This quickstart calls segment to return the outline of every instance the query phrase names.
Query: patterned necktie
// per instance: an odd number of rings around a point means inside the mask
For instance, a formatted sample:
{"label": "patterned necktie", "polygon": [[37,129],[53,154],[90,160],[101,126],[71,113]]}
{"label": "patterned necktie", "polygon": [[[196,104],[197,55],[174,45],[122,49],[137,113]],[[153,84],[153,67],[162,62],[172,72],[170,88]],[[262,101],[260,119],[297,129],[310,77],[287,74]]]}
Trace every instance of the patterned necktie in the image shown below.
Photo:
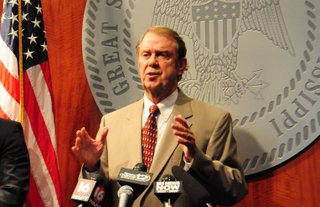
{"label": "patterned necktie", "polygon": [[143,161],[145,165],[146,165],[148,170],[150,169],[153,158],[154,153],[157,140],[157,123],[156,116],[160,113],[159,109],[156,105],[152,105],[149,109],[150,114],[149,115],[147,120],[143,128],[142,129],[142,143]]}

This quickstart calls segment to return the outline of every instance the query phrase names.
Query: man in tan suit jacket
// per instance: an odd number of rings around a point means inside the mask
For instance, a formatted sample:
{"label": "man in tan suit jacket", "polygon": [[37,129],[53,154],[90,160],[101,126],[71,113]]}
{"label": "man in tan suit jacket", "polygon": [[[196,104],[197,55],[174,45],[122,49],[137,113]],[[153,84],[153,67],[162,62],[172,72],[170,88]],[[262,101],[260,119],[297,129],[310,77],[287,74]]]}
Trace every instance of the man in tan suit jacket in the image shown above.
{"label": "man in tan suit jacket", "polygon": [[[72,149],[74,153],[84,165],[84,171],[88,173],[98,173],[104,175],[111,183],[112,206],[118,206],[117,192],[120,186],[116,180],[121,167],[133,168],[135,164],[142,162],[141,131],[145,118],[147,104],[157,104],[161,112],[157,120],[163,124],[159,128],[160,133],[151,167],[149,171],[153,176],[150,184],[144,192],[134,201],[133,206],[159,207],[163,205],[153,192],[153,183],[160,180],[166,174],[171,174],[172,167],[176,165],[183,167],[200,183],[205,187],[212,197],[211,202],[215,204],[231,205],[241,200],[247,193],[247,188],[243,172],[240,165],[237,153],[236,141],[233,136],[232,119],[228,112],[215,106],[192,99],[185,95],[178,87],[178,83],[183,73],[187,68],[186,52],[185,45],[181,37],[174,31],[166,27],[155,26],[148,29],[137,44],[138,65],[142,83],[145,89],[144,98],[128,106],[103,116],[101,122],[100,128],[95,139],[89,136],[85,128],[77,130],[75,144]],[[184,192],[179,197],[173,206],[182,207],[195,206],[190,195]]]}

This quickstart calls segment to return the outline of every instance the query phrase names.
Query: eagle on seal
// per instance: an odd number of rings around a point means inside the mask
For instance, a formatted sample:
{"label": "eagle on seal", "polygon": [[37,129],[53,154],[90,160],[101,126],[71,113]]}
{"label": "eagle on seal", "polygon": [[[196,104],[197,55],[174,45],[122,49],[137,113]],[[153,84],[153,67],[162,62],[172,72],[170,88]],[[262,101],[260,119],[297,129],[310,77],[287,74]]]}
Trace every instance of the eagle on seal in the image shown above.
{"label": "eagle on seal", "polygon": [[289,52],[290,55],[296,55],[289,37],[280,6],[279,0],[157,0],[155,4],[152,22],[153,25],[165,25],[174,29],[182,35],[188,36],[193,43],[193,50],[196,74],[187,72],[180,83],[180,87],[188,94],[195,98],[211,103],[223,104],[238,103],[239,99],[248,91],[254,94],[255,98],[262,98],[261,91],[268,84],[259,79],[261,71],[254,71],[251,78],[242,78],[236,73],[238,50],[238,42],[239,36],[248,31],[256,31],[260,32],[264,35],[277,47]]}

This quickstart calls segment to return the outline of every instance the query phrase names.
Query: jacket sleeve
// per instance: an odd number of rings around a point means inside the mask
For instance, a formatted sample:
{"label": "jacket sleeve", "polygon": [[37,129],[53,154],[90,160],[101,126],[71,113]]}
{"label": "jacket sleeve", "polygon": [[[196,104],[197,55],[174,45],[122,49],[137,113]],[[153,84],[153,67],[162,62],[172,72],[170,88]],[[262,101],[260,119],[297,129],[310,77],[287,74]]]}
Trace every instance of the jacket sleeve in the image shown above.
{"label": "jacket sleeve", "polygon": [[208,144],[205,150],[197,149],[195,155],[193,163],[189,171],[197,180],[205,186],[208,191],[212,195],[212,199],[215,204],[226,205],[231,205],[236,203],[242,199],[247,193],[247,187],[244,175],[237,153],[236,141],[233,135],[233,129],[231,115],[227,112],[221,114],[208,140]]}
{"label": "jacket sleeve", "polygon": [[6,207],[7,206],[22,206],[23,202],[25,201],[26,195],[29,189],[29,184],[30,164],[28,151],[25,142],[22,128],[20,123],[16,122],[8,122],[8,125],[0,129],[4,132],[0,136],[0,170],[0,206]]}

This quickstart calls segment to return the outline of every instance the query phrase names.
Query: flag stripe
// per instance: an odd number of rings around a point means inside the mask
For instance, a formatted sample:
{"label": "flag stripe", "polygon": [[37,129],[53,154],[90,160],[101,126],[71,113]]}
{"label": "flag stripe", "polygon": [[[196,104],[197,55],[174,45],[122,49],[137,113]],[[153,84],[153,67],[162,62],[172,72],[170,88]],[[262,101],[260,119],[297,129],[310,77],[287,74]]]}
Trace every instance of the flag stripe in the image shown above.
{"label": "flag stripe", "polygon": [[0,108],[0,117],[2,117],[6,119],[10,119],[9,118],[4,112],[2,109],[1,105]]}
{"label": "flag stripe", "polygon": [[3,86],[14,99],[18,102],[20,98],[18,97],[20,97],[19,90],[20,92],[19,84],[19,80],[12,76],[12,75],[5,67],[2,63],[1,61],[0,63],[0,81],[3,85]]}
{"label": "flag stripe", "polygon": [[[40,114],[43,114],[43,118],[46,126],[54,126],[54,120],[53,113],[47,113],[47,112],[52,110],[51,98],[50,93],[50,85],[46,80],[50,79],[50,74],[48,74],[48,65],[46,61],[45,63],[38,65],[34,66],[32,70],[27,70],[28,77],[30,85],[32,85],[33,93],[36,99],[35,104],[38,104],[39,108]],[[54,127],[47,127],[50,136],[49,137],[51,140],[52,145],[49,145],[55,148],[53,149],[56,150],[55,145],[56,147],[56,140],[53,138],[56,137]]]}
{"label": "flag stripe", "polygon": [[[30,159],[32,168],[31,169],[31,173],[34,179],[29,180],[36,183],[30,184],[30,193],[29,202],[38,205],[37,200],[39,199],[38,196],[40,196],[42,201],[46,207],[55,206],[59,206],[59,201],[61,205],[61,197],[57,196],[61,194],[56,194],[54,179],[47,179],[52,176],[48,170],[49,169],[53,170],[56,167],[46,164],[45,158],[52,159],[48,156],[42,157],[43,153],[39,147],[38,143],[33,130],[31,126],[32,122],[31,122],[29,117],[25,117],[25,122],[26,126],[25,134],[28,139],[27,143],[29,150]],[[31,189],[36,187],[36,185],[37,189]],[[37,191],[36,195],[34,193]]]}
{"label": "flag stripe", "polygon": [[[25,102],[25,106],[26,114],[28,114],[30,125],[31,130],[35,133],[28,138],[34,138],[38,146],[35,148],[39,149],[41,156],[39,156],[45,160],[43,160],[44,164],[43,167],[47,167],[48,175],[52,178],[48,180],[50,181],[52,180],[53,184],[57,183],[59,180],[55,173],[58,169],[57,168],[57,163],[55,151],[53,147],[52,142],[49,135],[48,128],[46,125],[43,115],[40,110],[41,107],[39,106],[36,98],[34,92],[33,88],[30,81],[28,73],[24,73],[25,97],[26,98]],[[55,191],[58,191],[58,194],[60,194],[60,190],[58,186],[54,185]],[[34,68],[32,72],[34,76],[36,82],[38,79],[34,73],[35,69]],[[46,83],[42,83],[42,89],[46,88],[45,87]],[[43,192],[50,189],[46,189],[41,186]],[[40,167],[38,165],[32,165],[36,168]],[[44,81],[40,77],[39,82]],[[56,193],[52,195],[48,194],[48,196],[54,196]],[[38,127],[44,130],[37,130]],[[40,98],[43,94],[38,94]],[[39,90],[39,87],[36,89]],[[32,169],[33,171],[36,169]]]}
{"label": "flag stripe", "polygon": [[2,62],[2,63],[11,75],[16,79],[18,79],[18,72],[17,68],[18,68],[17,60],[13,52],[12,51],[3,40],[4,39],[0,38],[0,49],[1,47],[0,54],[0,62]]}
{"label": "flag stripe", "polygon": [[[52,83],[50,71],[49,63],[50,62],[46,61],[40,64],[43,75],[44,78],[46,83],[47,83],[46,86],[47,87],[49,92],[50,92],[50,96],[49,96],[53,104],[53,96],[51,96],[52,91],[53,91],[52,87]],[[51,109],[52,111],[53,109],[53,105]],[[54,120],[53,116],[52,119],[53,120]],[[50,104],[51,106],[51,101]]]}
{"label": "flag stripe", "polygon": [[15,112],[18,111],[19,111],[19,104],[8,92],[3,85],[1,81],[0,84],[0,106],[5,115],[4,118],[9,118],[12,120],[18,120],[19,118],[19,114]]}
{"label": "flag stripe", "polygon": [[[41,197],[38,192],[35,180],[33,176],[33,172],[30,176],[30,188],[28,193],[31,195],[32,195],[32,202],[37,204],[36,207],[45,207],[44,203],[43,202]],[[31,202],[27,202],[27,205],[32,207],[32,203]]]}

